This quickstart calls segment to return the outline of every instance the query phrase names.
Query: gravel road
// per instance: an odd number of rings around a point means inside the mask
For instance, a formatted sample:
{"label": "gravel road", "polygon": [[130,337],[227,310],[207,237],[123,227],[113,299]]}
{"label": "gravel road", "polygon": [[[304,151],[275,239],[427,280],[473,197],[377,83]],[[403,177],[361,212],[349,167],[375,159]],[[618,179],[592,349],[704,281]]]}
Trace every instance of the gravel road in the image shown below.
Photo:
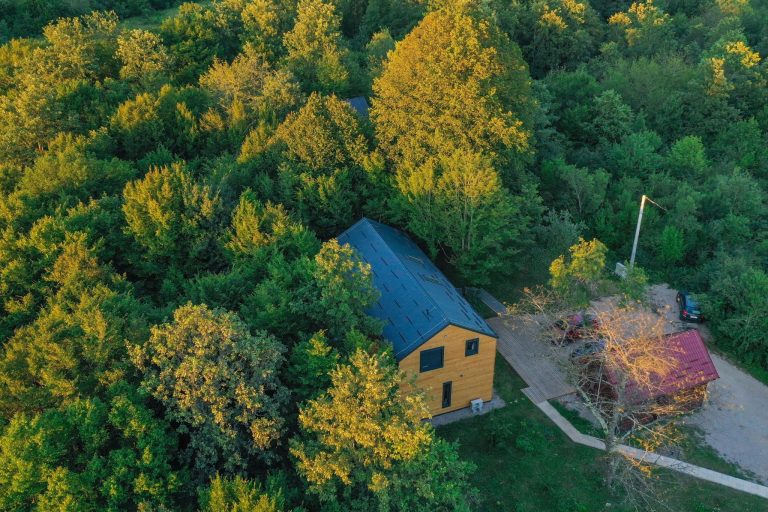
{"label": "gravel road", "polygon": [[[703,432],[705,441],[723,457],[750,472],[763,484],[768,484],[768,387],[764,385],[737,367],[711,351],[712,359],[721,378],[709,384],[709,399],[702,409],[686,418],[686,423],[695,426]],[[661,311],[665,311],[672,332],[689,327],[699,328],[704,340],[709,342],[712,337],[705,324],[691,324],[680,322],[678,314],[679,310],[675,300],[676,292],[665,285],[658,285],[650,288],[651,302]]]}
{"label": "gravel road", "polygon": [[726,459],[753,473],[761,483],[768,484],[768,388],[764,385],[732,364],[715,354],[710,354],[721,378],[709,384],[710,398],[703,408],[686,419],[686,423],[696,426],[704,433],[705,441]]}

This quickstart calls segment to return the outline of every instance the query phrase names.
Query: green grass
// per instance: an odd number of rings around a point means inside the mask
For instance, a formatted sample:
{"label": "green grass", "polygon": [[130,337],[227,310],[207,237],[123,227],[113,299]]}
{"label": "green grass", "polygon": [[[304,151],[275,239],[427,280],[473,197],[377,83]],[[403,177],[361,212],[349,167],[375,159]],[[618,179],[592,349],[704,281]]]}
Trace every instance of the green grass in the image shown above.
{"label": "green grass", "polygon": [[[497,357],[495,384],[497,392],[508,402],[506,407],[483,416],[472,418],[439,428],[437,434],[450,441],[458,441],[461,456],[479,466],[473,477],[473,483],[480,491],[481,501],[477,509],[484,511],[535,512],[596,512],[600,511],[623,512],[629,510],[619,504],[621,498],[613,495],[604,487],[602,480],[602,452],[573,443],[548,420],[519,390],[526,385],[501,357]],[[683,512],[768,512],[768,501],[723,487],[705,483],[673,472],[659,471],[656,477],[668,492],[670,508]],[[701,457],[713,455],[701,453]]]}
{"label": "green grass", "polygon": [[568,408],[556,400],[551,400],[550,404],[564,417],[580,432],[583,434],[588,435],[602,439],[603,435],[601,430],[585,419],[577,412]]}
{"label": "green grass", "polygon": [[[722,459],[716,451],[706,443],[700,430],[690,425],[679,425],[679,429],[683,435],[682,440],[676,447],[681,453],[674,456],[686,462],[736,477],[754,480],[754,477],[737,465]],[[601,430],[582,417],[577,412],[567,408],[556,400],[551,400],[550,404],[581,433],[599,438],[603,437]]]}

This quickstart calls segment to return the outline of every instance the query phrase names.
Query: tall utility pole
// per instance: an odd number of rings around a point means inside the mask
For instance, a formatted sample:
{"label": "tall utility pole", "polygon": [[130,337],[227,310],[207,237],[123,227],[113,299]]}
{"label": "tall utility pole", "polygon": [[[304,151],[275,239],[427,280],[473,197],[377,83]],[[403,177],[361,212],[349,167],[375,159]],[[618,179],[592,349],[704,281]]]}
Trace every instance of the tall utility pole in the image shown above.
{"label": "tall utility pole", "polygon": [[655,205],[666,212],[667,210],[649,198],[644,194],[641,199],[640,208],[638,218],[630,260],[629,265],[631,270],[634,266],[635,259],[639,236],[645,203],[647,201]]}

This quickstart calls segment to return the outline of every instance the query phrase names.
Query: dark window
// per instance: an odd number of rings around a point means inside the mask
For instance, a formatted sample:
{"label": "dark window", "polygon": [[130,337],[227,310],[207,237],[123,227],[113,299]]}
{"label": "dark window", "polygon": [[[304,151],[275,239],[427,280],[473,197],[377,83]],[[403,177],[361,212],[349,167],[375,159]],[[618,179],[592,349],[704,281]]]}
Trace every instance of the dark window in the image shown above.
{"label": "dark window", "polygon": [[465,356],[470,356],[478,354],[479,350],[479,338],[475,338],[466,341],[465,350]]}
{"label": "dark window", "polygon": [[450,407],[451,403],[452,387],[452,382],[451,381],[443,383],[442,406],[444,408]]}
{"label": "dark window", "polygon": [[444,347],[440,347],[432,349],[425,350],[420,353],[420,372],[424,372],[442,368],[444,360]]}

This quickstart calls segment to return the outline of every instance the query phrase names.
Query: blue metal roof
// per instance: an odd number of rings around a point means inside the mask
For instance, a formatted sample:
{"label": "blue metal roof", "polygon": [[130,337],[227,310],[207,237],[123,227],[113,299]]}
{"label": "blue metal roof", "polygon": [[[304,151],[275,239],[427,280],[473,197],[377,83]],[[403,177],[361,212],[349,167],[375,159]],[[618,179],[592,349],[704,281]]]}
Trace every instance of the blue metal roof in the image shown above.
{"label": "blue metal roof", "polygon": [[369,104],[365,98],[361,96],[362,97],[355,97],[344,100],[357,112],[359,116],[364,117],[368,117]]}
{"label": "blue metal roof", "polygon": [[395,358],[400,361],[447,326],[454,325],[487,335],[496,337],[495,333],[416,244],[401,231],[369,219],[363,218],[336,238],[340,244],[348,244],[354,248],[363,261],[371,265],[374,284],[381,294],[380,299],[367,311],[370,315],[384,321],[383,335],[393,344]]}

